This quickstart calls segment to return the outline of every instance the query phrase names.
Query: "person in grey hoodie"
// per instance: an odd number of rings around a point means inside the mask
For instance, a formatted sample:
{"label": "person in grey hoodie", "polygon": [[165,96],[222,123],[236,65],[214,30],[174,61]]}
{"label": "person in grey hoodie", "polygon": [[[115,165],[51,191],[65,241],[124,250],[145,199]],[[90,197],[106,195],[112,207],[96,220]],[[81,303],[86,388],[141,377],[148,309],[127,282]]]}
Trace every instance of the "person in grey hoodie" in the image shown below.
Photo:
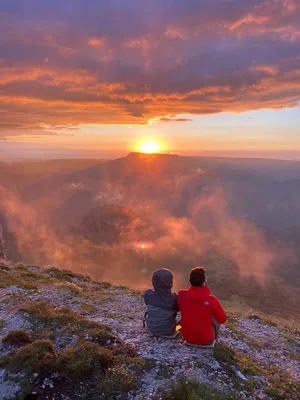
{"label": "person in grey hoodie", "polygon": [[161,269],[154,272],[152,279],[153,289],[148,289],[144,295],[144,300],[147,307],[146,318],[146,325],[148,329],[154,336],[169,337],[176,337],[176,318],[178,309],[177,302],[177,295],[171,292],[173,285],[173,274],[167,269]]}

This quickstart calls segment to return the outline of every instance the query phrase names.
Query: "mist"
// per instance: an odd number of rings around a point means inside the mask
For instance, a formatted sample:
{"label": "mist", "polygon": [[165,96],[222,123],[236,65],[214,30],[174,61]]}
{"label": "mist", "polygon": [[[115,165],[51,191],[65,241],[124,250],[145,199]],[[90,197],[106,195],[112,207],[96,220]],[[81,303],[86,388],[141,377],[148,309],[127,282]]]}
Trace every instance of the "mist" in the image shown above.
{"label": "mist", "polygon": [[[159,268],[170,268],[175,274],[174,290],[188,286],[188,271],[197,264],[207,268],[209,282],[216,293],[229,302],[235,299],[250,306],[256,306],[255,291],[261,290],[265,299],[280,285],[298,296],[297,287],[293,287],[277,271],[284,265],[294,266],[298,259],[293,249],[278,245],[278,241],[269,239],[267,229],[255,223],[255,218],[246,218],[236,207],[237,197],[220,178],[220,173],[205,164],[182,168],[181,161],[171,159],[173,164],[153,169],[148,166],[141,173],[139,164],[128,164],[126,158],[114,164],[97,166],[64,174],[48,175],[48,180],[28,178],[30,185],[21,188],[0,186],[0,207],[9,256],[12,260],[40,266],[54,265],[59,268],[72,270],[90,276],[94,279],[143,289],[150,286],[152,272]],[[126,162],[126,169],[122,166],[121,162]]]}

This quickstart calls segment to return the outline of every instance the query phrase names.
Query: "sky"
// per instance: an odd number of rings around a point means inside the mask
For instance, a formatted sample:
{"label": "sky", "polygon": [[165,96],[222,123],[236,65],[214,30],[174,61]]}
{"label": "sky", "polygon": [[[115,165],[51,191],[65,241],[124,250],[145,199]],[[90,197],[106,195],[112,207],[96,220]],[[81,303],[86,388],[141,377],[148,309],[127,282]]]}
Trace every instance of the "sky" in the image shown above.
{"label": "sky", "polygon": [[0,159],[85,157],[106,158],[116,157],[138,149],[144,141],[153,140],[159,143],[161,151],[189,155],[229,155],[300,159],[300,0],[100,0],[0,0]]}

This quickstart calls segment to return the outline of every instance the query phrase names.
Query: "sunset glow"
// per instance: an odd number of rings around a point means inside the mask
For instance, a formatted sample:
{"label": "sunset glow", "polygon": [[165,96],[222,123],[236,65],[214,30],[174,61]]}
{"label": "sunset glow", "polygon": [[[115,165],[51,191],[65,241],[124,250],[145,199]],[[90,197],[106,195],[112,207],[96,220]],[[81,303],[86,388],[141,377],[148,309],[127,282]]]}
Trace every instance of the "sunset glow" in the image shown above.
{"label": "sunset glow", "polygon": [[69,2],[51,2],[44,0],[20,1],[2,0],[0,10],[0,46],[1,50],[0,85],[1,116],[0,123],[0,159],[84,157],[115,158],[132,152],[157,153],[170,152],[183,155],[200,155],[211,152],[217,155],[262,156],[290,157],[288,153],[296,152],[300,155],[300,97],[299,68],[300,41],[299,24],[300,2],[296,0],[249,1],[245,0],[195,2],[190,0],[143,2],[137,0],[112,2],[91,0],[88,8],[83,0]]}
{"label": "sunset glow", "polygon": [[144,142],[140,147],[140,151],[144,153],[150,154],[157,153],[160,149],[160,147],[158,143],[153,141],[146,141],[148,142]]}

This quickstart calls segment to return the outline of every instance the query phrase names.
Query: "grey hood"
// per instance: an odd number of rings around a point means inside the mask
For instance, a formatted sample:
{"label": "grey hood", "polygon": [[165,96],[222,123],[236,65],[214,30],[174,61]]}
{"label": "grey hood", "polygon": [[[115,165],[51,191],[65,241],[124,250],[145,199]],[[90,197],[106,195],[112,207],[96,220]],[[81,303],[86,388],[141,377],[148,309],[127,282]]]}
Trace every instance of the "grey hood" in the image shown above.
{"label": "grey hood", "polygon": [[167,269],[161,269],[154,272],[152,279],[153,288],[158,292],[169,293],[171,293],[171,290],[173,286],[173,274]]}

